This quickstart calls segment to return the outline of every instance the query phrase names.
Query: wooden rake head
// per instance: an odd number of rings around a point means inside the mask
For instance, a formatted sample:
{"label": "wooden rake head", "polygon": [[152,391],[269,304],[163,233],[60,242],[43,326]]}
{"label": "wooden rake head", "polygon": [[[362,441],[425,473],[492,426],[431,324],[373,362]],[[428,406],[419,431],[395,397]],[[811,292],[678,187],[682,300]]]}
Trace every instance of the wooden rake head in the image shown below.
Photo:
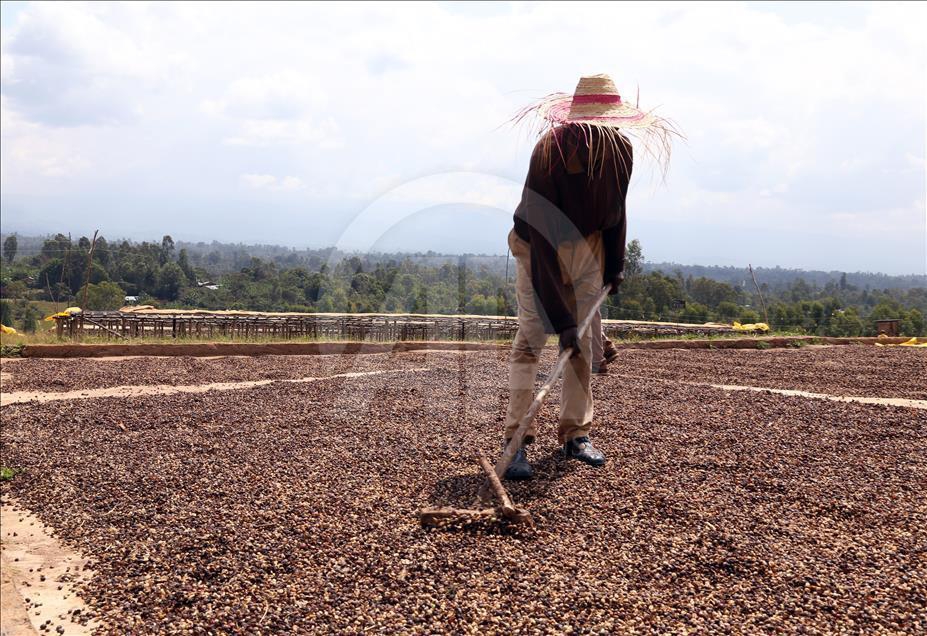
{"label": "wooden rake head", "polygon": [[[533,526],[533,519],[527,510],[515,507],[496,473],[494,468],[482,454],[478,459],[481,467],[487,475],[487,482],[491,489],[482,488],[477,504],[484,507],[471,509],[448,507],[421,509],[418,514],[422,525],[428,527],[438,527],[458,525],[464,525],[481,521],[503,519],[512,523]],[[496,501],[496,506],[489,506],[492,498],[488,491],[495,495]]]}

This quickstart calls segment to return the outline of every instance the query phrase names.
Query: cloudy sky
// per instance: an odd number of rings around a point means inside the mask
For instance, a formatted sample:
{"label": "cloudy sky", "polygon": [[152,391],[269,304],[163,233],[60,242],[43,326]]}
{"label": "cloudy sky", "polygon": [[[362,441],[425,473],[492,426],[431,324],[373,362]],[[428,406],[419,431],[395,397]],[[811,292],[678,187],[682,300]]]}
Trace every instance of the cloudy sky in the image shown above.
{"label": "cloudy sky", "polygon": [[397,4],[2,3],[2,231],[39,234],[58,230],[118,237],[257,242],[383,250],[402,249],[502,253],[533,141],[526,131],[503,125],[519,108],[552,91],[572,92],[580,74],[611,73],[623,95],[676,121],[688,139],[677,144],[665,183],[652,165],[637,164],[629,204],[629,235],[641,239],[647,260],[726,265],[758,265],[912,273],[925,273],[925,144],[927,133],[927,18],[924,4],[475,4]]}

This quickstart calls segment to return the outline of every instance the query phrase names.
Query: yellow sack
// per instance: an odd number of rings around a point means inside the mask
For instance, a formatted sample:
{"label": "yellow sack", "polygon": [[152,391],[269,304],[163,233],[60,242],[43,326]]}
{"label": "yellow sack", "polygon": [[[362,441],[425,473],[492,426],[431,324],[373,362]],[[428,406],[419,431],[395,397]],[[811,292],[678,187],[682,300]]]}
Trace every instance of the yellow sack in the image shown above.
{"label": "yellow sack", "polygon": [[13,335],[17,335],[18,333],[16,329],[2,324],[0,324],[0,330],[4,334]]}
{"label": "yellow sack", "polygon": [[43,320],[47,321],[51,321],[58,317],[70,317],[70,316],[82,313],[82,309],[79,307],[69,307],[62,311],[52,315],[48,316]]}
{"label": "yellow sack", "polygon": [[121,313],[130,313],[151,311],[156,310],[156,307],[149,305],[130,305],[122,307],[118,310]]}
{"label": "yellow sack", "polygon": [[769,326],[765,323],[752,323],[743,325],[737,321],[734,321],[732,327],[736,331],[761,331],[765,332],[769,331]]}
{"label": "yellow sack", "polygon": [[900,343],[894,344],[876,343],[875,342],[876,346],[883,347],[903,346],[912,347],[922,347],[927,348],[927,339],[924,343],[919,343],[917,337],[913,337],[907,341]]}

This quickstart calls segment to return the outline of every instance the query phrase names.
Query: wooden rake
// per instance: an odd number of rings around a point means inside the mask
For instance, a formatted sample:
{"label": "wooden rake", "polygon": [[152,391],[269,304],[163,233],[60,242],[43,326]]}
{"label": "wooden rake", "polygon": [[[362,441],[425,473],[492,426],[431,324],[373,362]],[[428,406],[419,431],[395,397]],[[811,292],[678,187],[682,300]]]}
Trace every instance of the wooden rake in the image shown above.
{"label": "wooden rake", "polygon": [[[574,352],[570,349],[561,352],[554,367],[519,423],[518,427],[494,467],[490,463],[484,456],[480,455],[477,461],[488,477],[478,492],[474,509],[447,507],[421,509],[418,513],[422,526],[441,526],[465,524],[482,520],[503,519],[513,523],[529,525],[533,526],[533,521],[529,511],[515,507],[500,479],[508,468],[521,445],[526,432],[533,421],[556,381],[560,378],[570,358]],[[578,330],[578,338],[582,338],[589,328],[596,313],[610,291],[610,286],[605,286],[600,290],[593,303],[592,307],[581,323]],[[493,494],[497,500],[495,506],[490,506]]]}

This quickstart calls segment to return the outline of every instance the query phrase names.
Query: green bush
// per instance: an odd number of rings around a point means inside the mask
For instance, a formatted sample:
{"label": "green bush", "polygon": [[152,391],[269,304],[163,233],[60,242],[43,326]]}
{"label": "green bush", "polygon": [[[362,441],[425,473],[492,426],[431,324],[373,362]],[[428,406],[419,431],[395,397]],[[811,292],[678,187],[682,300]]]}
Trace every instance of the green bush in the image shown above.
{"label": "green bush", "polygon": [[12,326],[13,320],[13,313],[12,308],[8,300],[0,300],[0,323],[8,326]]}
{"label": "green bush", "polygon": [[23,315],[21,324],[22,326],[22,330],[26,333],[34,333],[37,328],[37,321],[40,316],[38,312],[30,305],[25,311]]}
{"label": "green bush", "polygon": [[927,331],[925,331],[925,320],[923,314],[916,308],[909,311],[901,324],[901,334],[908,336],[920,336],[927,335]]}
{"label": "green bush", "polygon": [[708,321],[708,307],[699,303],[687,303],[685,309],[679,314],[679,321],[685,323],[704,323]]}
{"label": "green bush", "polygon": [[865,330],[865,325],[854,308],[850,308],[844,311],[838,310],[833,313],[827,325],[823,330],[824,335],[840,337],[850,337],[862,335]]}
{"label": "green bush", "polygon": [[718,304],[716,312],[719,318],[726,321],[730,321],[737,317],[741,309],[734,302],[724,301]]}
{"label": "green bush", "polygon": [[15,345],[4,345],[0,346],[0,357],[9,358],[13,358],[22,357],[22,352],[25,346],[21,344],[17,344]]}

